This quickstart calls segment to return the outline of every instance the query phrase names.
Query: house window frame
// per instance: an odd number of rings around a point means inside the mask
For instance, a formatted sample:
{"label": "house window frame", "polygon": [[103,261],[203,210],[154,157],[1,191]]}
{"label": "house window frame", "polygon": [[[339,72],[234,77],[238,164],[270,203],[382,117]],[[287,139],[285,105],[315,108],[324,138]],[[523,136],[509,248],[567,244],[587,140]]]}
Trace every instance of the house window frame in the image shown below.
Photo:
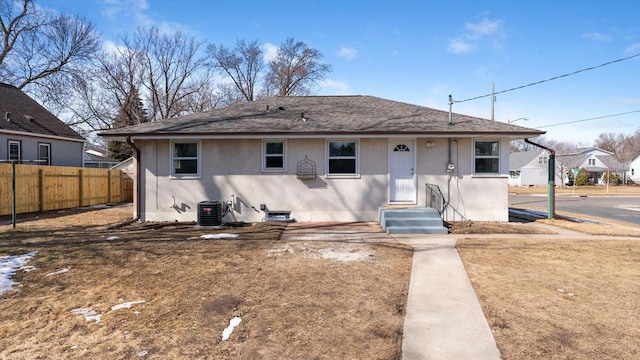
{"label": "house window frame", "polygon": [[[11,161],[15,161],[19,162],[22,161],[22,145],[20,140],[13,140],[9,139],[8,141],[7,139],[7,160]],[[13,145],[17,145],[17,158],[13,158],[11,155],[12,153],[11,149]]]}
{"label": "house window frame", "polygon": [[[283,172],[287,172],[287,145],[286,140],[280,139],[266,139],[262,141],[262,155],[261,153],[262,161],[262,172],[272,173]],[[282,143],[282,154],[267,154],[267,147],[269,143]],[[282,157],[282,167],[267,167],[267,157]]]}
{"label": "house window frame", "polygon": [[[473,156],[473,171],[474,175],[486,175],[491,176],[496,175],[500,175],[501,163],[500,165],[502,159],[501,154],[501,144],[500,140],[496,139],[474,139],[473,142],[472,152]],[[496,172],[479,172],[477,168],[477,160],[481,159],[496,159],[498,167]],[[478,143],[497,143],[497,155],[476,155],[476,148]]]}
{"label": "house window frame", "polygon": [[588,161],[588,166],[595,166],[596,164],[596,160],[593,158],[589,158]]}
{"label": "house window frame", "polygon": [[[346,138],[344,139],[327,139],[325,145],[326,149],[325,150],[326,157],[325,168],[326,178],[360,178],[360,143],[359,139]],[[330,164],[331,160],[338,160],[341,159],[355,159],[355,169],[354,173],[330,173]],[[354,143],[355,147],[354,156],[330,156],[331,143],[335,143],[340,142]]]}
{"label": "house window frame", "polygon": [[[51,144],[49,143],[38,142],[38,160],[39,160],[38,164],[41,165],[47,165],[47,166],[51,165]],[[47,157],[45,162],[41,161],[43,160],[41,156],[41,147],[46,147],[47,149]]]}
{"label": "house window frame", "polygon": [[[201,157],[202,159],[201,142],[198,140],[193,140],[185,139],[183,140],[171,140],[169,149],[170,155],[170,178],[175,179],[197,179],[201,177]],[[174,155],[175,151],[175,144],[190,144],[195,142],[196,146],[196,157],[185,157],[187,156],[177,157]],[[193,160],[196,160],[196,173],[175,173],[175,160]]]}

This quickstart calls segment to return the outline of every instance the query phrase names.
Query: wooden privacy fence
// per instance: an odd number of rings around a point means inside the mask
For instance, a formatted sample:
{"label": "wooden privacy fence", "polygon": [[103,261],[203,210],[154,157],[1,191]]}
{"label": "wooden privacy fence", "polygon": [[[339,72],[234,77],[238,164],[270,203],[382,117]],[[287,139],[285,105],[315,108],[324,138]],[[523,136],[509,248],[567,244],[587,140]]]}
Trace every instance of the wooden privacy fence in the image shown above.
{"label": "wooden privacy fence", "polygon": [[[133,201],[133,180],[124,174],[121,170],[69,167],[22,165],[17,164],[15,177],[16,185],[16,214],[80,207],[108,203],[120,203]],[[12,164],[0,164],[0,215],[8,215],[12,213]]]}

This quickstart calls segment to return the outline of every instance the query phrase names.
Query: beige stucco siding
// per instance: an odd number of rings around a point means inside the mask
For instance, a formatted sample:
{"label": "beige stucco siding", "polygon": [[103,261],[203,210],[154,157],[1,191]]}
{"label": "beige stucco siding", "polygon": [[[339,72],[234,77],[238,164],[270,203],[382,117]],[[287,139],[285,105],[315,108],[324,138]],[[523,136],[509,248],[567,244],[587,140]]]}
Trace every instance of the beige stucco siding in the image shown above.
{"label": "beige stucco siding", "polygon": [[[334,178],[326,176],[326,139],[286,139],[286,172],[262,172],[262,139],[201,140],[199,149],[200,159],[200,177],[188,179],[171,178],[171,142],[167,140],[136,141],[141,151],[142,221],[196,221],[198,202],[205,200],[231,201],[233,210],[224,220],[261,221],[266,214],[259,209],[262,204],[270,211],[290,211],[297,221],[375,221],[377,206],[388,204],[389,197],[389,141],[385,138],[363,138],[358,140],[359,164],[359,176],[351,178]],[[448,160],[448,139],[428,139],[434,146],[426,148],[426,138],[419,138],[415,141],[417,205],[426,205],[426,183],[438,185],[450,203],[445,217],[449,220],[508,220],[507,178],[508,170],[508,140],[501,141],[501,174],[490,176],[473,176],[473,142],[470,138],[451,141],[451,160],[457,167],[450,177],[445,171]],[[306,156],[316,164],[317,175],[315,179],[301,180],[296,177],[296,166]]]}

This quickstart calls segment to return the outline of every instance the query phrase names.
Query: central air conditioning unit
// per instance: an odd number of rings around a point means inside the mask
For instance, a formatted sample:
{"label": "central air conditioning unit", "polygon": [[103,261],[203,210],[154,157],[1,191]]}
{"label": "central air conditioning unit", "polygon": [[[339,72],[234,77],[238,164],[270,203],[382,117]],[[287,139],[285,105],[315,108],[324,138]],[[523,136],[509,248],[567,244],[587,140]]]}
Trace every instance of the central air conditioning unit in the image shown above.
{"label": "central air conditioning unit", "polygon": [[219,226],[222,224],[223,210],[223,203],[219,201],[203,201],[198,203],[197,216],[197,222],[198,226]]}

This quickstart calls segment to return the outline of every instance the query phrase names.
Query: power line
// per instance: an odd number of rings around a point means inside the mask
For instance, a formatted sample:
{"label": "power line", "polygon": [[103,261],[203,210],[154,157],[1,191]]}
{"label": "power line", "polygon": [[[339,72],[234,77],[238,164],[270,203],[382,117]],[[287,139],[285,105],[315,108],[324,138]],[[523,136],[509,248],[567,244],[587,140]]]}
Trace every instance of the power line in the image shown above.
{"label": "power line", "polygon": [[463,100],[454,100],[453,103],[460,103],[475,100],[492,96],[521,89],[532,86],[570,76],[583,72],[596,69],[602,67],[612,64],[624,61],[638,57],[640,57],[640,53],[633,55],[628,57],[615,60],[604,63],[599,65],[586,68],[547,79],[512,88],[493,93],[475,97]]}
{"label": "power line", "polygon": [[545,128],[557,126],[570,124],[574,123],[583,122],[601,119],[606,118],[613,117],[630,114],[635,113],[640,113],[640,110],[635,110],[633,111],[632,111],[621,113],[607,115],[596,117],[578,120],[571,121],[562,123],[546,125],[537,127],[538,128]]}

